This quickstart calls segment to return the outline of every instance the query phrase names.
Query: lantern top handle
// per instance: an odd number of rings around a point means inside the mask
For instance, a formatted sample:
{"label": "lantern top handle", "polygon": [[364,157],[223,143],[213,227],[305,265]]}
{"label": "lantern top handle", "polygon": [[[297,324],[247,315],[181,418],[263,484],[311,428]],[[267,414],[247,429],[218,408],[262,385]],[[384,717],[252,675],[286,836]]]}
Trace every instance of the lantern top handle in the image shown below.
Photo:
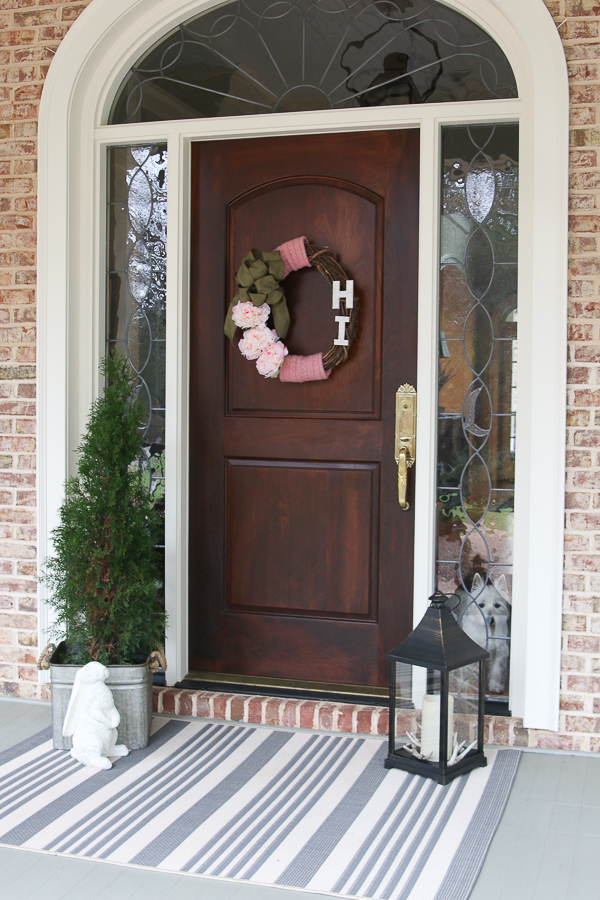
{"label": "lantern top handle", "polygon": [[447,595],[443,593],[437,588],[436,591],[429,597],[430,607],[438,609],[444,607],[447,601],[451,595]]}
{"label": "lantern top handle", "polygon": [[447,671],[489,658],[489,652],[481,647],[468,636],[458,624],[447,601],[453,595],[446,595],[438,590],[429,598],[430,604],[421,621],[412,632],[396,647],[385,655],[391,662],[402,662],[443,671]]}

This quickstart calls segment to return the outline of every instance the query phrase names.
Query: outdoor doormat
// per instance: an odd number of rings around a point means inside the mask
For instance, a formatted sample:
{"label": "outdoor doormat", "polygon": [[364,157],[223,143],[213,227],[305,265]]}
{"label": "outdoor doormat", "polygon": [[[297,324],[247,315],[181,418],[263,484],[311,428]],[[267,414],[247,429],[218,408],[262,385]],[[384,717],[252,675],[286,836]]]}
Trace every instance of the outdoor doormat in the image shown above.
{"label": "outdoor doormat", "polygon": [[53,750],[49,729],[0,755],[0,845],[10,846],[177,872],[351,896],[397,900],[467,900],[508,798],[521,753],[515,750],[490,751],[487,765],[442,787],[431,780],[383,767],[388,742],[378,739],[231,725],[157,719],[150,747],[116,760],[112,770],[100,771],[82,766],[66,752]]}

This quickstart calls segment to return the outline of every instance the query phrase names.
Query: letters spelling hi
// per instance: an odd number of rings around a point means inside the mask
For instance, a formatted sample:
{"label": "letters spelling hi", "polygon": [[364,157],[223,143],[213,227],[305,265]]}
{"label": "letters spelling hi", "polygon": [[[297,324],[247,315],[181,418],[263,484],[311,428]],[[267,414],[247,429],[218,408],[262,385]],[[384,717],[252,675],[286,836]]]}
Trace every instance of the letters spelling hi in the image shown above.
{"label": "letters spelling hi", "polygon": [[[340,301],[344,300],[347,309],[353,309],[354,293],[354,281],[349,279],[346,283],[346,289],[341,291],[341,281],[334,281],[332,287],[333,287],[332,306],[333,310],[340,309]],[[348,346],[348,341],[345,337],[345,326],[350,320],[349,316],[340,316],[335,316],[335,320],[338,324],[338,336],[334,341],[334,345],[339,346]]]}

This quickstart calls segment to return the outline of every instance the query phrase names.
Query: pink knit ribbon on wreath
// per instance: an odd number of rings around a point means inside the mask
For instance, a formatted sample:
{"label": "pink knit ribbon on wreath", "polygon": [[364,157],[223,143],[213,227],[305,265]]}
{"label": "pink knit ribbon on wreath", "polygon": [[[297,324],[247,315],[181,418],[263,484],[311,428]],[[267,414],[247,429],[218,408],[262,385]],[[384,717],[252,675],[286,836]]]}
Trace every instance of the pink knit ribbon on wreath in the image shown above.
{"label": "pink knit ribbon on wreath", "polygon": [[283,279],[292,272],[311,265],[306,252],[307,237],[302,236],[289,241],[275,248],[280,254],[281,258],[284,262],[285,266]]}
{"label": "pink knit ribbon on wreath", "polygon": [[325,371],[323,365],[323,353],[318,353],[309,356],[291,355],[286,356],[279,371],[279,380],[283,382],[293,382],[298,383],[312,381],[325,380],[330,376],[331,370]]}

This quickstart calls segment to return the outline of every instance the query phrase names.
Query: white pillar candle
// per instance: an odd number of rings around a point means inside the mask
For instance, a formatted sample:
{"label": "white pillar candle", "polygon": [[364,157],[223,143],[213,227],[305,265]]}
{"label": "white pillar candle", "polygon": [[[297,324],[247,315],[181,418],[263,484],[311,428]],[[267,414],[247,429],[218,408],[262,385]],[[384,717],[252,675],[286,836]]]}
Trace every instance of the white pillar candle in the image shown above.
{"label": "white pillar candle", "polygon": [[[440,694],[426,694],[423,696],[421,726],[421,753],[432,761],[439,762],[440,728]],[[454,702],[453,695],[448,696],[448,742],[447,759],[451,757],[453,746],[453,730]]]}

